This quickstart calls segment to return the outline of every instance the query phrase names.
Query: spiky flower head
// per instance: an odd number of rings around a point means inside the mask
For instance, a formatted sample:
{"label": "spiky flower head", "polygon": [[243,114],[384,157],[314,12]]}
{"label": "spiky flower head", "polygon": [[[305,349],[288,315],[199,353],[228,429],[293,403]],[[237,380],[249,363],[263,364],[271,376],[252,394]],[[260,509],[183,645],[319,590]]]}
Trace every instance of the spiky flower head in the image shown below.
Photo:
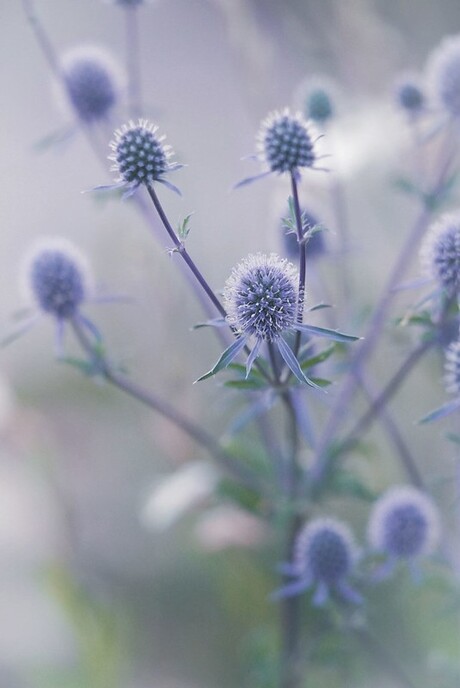
{"label": "spiky flower head", "polygon": [[439,104],[447,113],[453,117],[460,117],[460,35],[456,35],[445,38],[430,57],[428,65],[428,73],[433,93]]}
{"label": "spiky flower head", "polygon": [[87,297],[90,286],[90,280],[88,267],[86,259],[71,243],[59,238],[54,238],[43,240],[33,247],[24,262],[23,279],[28,290],[40,311],[53,316],[59,320],[65,320],[71,318],[77,314],[81,305]]}
{"label": "spiky flower head", "polygon": [[460,395],[460,340],[450,344],[446,351],[445,358],[445,375],[444,379],[446,390],[449,394]]}
{"label": "spiky flower head", "polygon": [[229,321],[238,331],[247,336],[254,335],[257,339],[271,342],[277,338],[294,324],[297,300],[296,271],[293,265],[275,254],[266,255],[260,253],[249,255],[234,268],[225,285],[224,292],[224,299]]}
{"label": "spiky flower head", "polygon": [[163,144],[165,136],[159,136],[157,126],[145,119],[141,119],[136,123],[131,121],[115,131],[114,138],[109,145],[114,153],[108,157],[114,163],[111,170],[118,174],[117,182],[135,186],[142,184],[150,185],[155,181],[164,182],[163,176],[168,172],[178,168],[178,166],[169,162],[172,152],[170,146]]}
{"label": "spiky flower head", "polygon": [[368,527],[368,539],[371,545],[375,550],[385,553],[393,558],[409,559],[431,554],[436,547],[439,537],[439,514],[431,498],[413,486],[396,486],[391,488],[377,500],[372,510]]}
{"label": "spiky flower head", "polygon": [[335,586],[347,577],[351,570],[356,557],[356,550],[352,533],[346,524],[336,519],[330,518],[318,518],[311,521],[301,530],[295,543],[294,558],[294,565],[298,571],[305,572],[316,582],[322,582],[329,586]]}
{"label": "spiky flower head", "polygon": [[420,114],[425,108],[425,96],[419,79],[415,76],[408,74],[404,74],[397,81],[394,88],[394,95],[397,105],[410,116],[415,116]]}
{"label": "spiky flower head", "polygon": [[420,253],[420,257],[423,269],[427,275],[437,281],[450,297],[460,292],[460,215],[446,215],[434,224],[423,242]]}
{"label": "spiky flower head", "polygon": [[79,118],[87,123],[93,123],[107,118],[109,114],[119,100],[121,79],[119,69],[108,53],[99,48],[93,47],[80,47],[67,52],[62,59],[62,72],[66,86],[68,97]]}
{"label": "spiky flower head", "polygon": [[262,123],[258,136],[258,149],[261,160],[267,163],[271,171],[279,173],[288,172],[293,172],[305,167],[312,167],[316,159],[314,148],[314,135],[310,126],[299,112],[293,115],[286,109],[281,112],[277,111],[270,114]]}

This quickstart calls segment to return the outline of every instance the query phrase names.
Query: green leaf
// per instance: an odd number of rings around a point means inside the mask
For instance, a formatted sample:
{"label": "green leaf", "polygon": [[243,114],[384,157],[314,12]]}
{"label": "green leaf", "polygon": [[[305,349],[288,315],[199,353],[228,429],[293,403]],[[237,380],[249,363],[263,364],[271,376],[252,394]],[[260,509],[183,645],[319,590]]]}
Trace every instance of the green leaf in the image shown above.
{"label": "green leaf", "polygon": [[259,513],[262,500],[261,496],[255,491],[239,483],[233,481],[227,478],[223,478],[220,482],[217,489],[218,496],[225,499],[229,499],[244,509],[253,513]]}
{"label": "green leaf", "polygon": [[301,363],[301,367],[304,371],[325,361],[333,354],[336,349],[336,345],[333,345],[316,355],[309,358],[305,360]]}
{"label": "green leaf", "polygon": [[190,233],[191,228],[190,223],[191,223],[191,219],[194,213],[193,212],[188,215],[178,224],[177,233],[181,241],[185,241]]}
{"label": "green leaf", "polygon": [[211,377],[221,370],[227,367],[244,347],[246,343],[246,337],[238,337],[222,354],[212,369],[195,381],[197,382],[202,381]]}
{"label": "green leaf", "polygon": [[372,502],[376,499],[377,495],[371,490],[356,476],[350,472],[342,469],[337,469],[331,473],[331,477],[327,485],[328,489],[336,494],[351,496],[368,502]]}
{"label": "green leaf", "polygon": [[446,433],[446,439],[453,443],[458,444],[460,445],[460,435],[453,433]]}
{"label": "green leaf", "polygon": [[310,380],[316,385],[321,388],[329,387],[332,383],[332,381],[323,378],[315,377],[311,377]]}
{"label": "green leaf", "polygon": [[262,380],[248,379],[241,379],[239,380],[231,380],[224,383],[224,386],[235,389],[248,390],[260,390],[265,388],[268,386]]}

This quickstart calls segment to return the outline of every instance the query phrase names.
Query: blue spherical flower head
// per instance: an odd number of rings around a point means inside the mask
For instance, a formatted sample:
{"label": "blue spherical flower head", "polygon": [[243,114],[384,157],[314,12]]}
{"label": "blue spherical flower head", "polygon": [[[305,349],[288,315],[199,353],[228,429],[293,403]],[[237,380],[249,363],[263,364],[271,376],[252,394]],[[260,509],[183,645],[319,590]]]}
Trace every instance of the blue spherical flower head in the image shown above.
{"label": "blue spherical flower head", "polygon": [[460,215],[446,215],[436,222],[428,233],[421,247],[420,256],[422,266],[427,276],[435,280],[448,296],[453,297],[460,292]]}
{"label": "blue spherical flower head", "polygon": [[68,97],[75,111],[80,119],[89,124],[101,121],[107,118],[117,103],[119,98],[121,80],[118,68],[108,54],[97,48],[83,47],[67,52],[62,61],[62,71],[67,90]]}
{"label": "blue spherical flower head", "polygon": [[69,320],[77,314],[88,293],[88,267],[85,259],[70,243],[56,239],[41,242],[33,251],[27,261],[27,275],[29,290],[39,310],[54,317],[58,320]]}
{"label": "blue spherical flower head", "polygon": [[263,121],[258,136],[258,147],[261,160],[267,163],[271,172],[281,173],[286,172],[294,173],[305,167],[313,167],[316,157],[314,149],[315,135],[312,131],[311,127],[304,119],[300,113],[293,115],[287,109],[282,112],[273,112]]}
{"label": "blue spherical flower head", "polygon": [[305,98],[305,104],[304,108],[306,117],[319,124],[323,125],[334,116],[334,110],[332,94],[330,92],[325,86],[319,85],[313,85],[309,88]]}
{"label": "blue spherical flower head", "polygon": [[224,301],[228,316],[228,321],[244,336],[253,336],[262,341],[273,342],[285,331],[290,329],[294,323],[297,303],[296,270],[292,264],[274,254],[269,255],[257,254],[250,255],[235,267],[226,283],[224,291]]}
{"label": "blue spherical flower head", "polygon": [[227,313],[227,320],[237,337],[236,341],[226,349],[212,369],[207,373],[199,378],[199,382],[212,376],[230,364],[244,347],[254,343],[246,363],[246,377],[248,376],[263,343],[276,347],[288,367],[299,381],[313,387],[319,387],[305,375],[294,353],[284,339],[286,333],[293,330],[304,331],[311,335],[320,336],[343,342],[356,340],[356,337],[333,330],[311,326],[301,322],[298,313],[299,303],[297,281],[297,272],[291,263],[275,254],[268,255],[260,254],[250,255],[234,268],[225,285],[224,292],[224,303]]}
{"label": "blue spherical flower head", "polygon": [[453,342],[447,349],[445,356],[445,375],[444,379],[446,390],[449,393],[460,397],[460,341]]}
{"label": "blue spherical flower head", "polygon": [[394,94],[397,105],[411,117],[415,117],[419,115],[425,110],[426,102],[425,96],[418,78],[409,74],[400,77],[395,85]]}
{"label": "blue spherical flower head", "polygon": [[333,593],[343,599],[356,603],[361,601],[359,594],[351,588],[348,581],[357,559],[357,551],[351,531],[345,523],[333,518],[317,518],[308,523],[300,532],[295,543],[292,563],[284,567],[285,573],[297,579],[280,590],[275,596],[279,598],[298,594],[311,587],[315,590],[313,600],[314,604],[323,605]]}
{"label": "blue spherical flower head", "polygon": [[164,144],[165,136],[158,136],[158,127],[145,119],[140,119],[136,124],[132,121],[115,131],[114,138],[110,145],[113,152],[108,158],[114,162],[111,170],[117,173],[116,186],[126,186],[132,192],[142,184],[149,186],[155,182],[160,182],[178,192],[174,186],[164,179],[164,175],[181,167],[175,163],[170,163],[170,159],[173,154],[170,146]]}
{"label": "blue spherical flower head", "polygon": [[438,511],[431,499],[425,494],[413,486],[397,486],[391,488],[378,499],[372,510],[368,527],[368,540],[373,549],[386,555],[389,559],[391,567],[397,559],[411,562],[424,556],[430,555],[434,550],[438,542],[440,525]]}
{"label": "blue spherical flower head", "polygon": [[456,118],[460,117],[460,35],[455,35],[444,39],[439,46],[432,54],[429,60],[428,67],[429,78],[434,95],[440,107],[446,111],[450,116]]}

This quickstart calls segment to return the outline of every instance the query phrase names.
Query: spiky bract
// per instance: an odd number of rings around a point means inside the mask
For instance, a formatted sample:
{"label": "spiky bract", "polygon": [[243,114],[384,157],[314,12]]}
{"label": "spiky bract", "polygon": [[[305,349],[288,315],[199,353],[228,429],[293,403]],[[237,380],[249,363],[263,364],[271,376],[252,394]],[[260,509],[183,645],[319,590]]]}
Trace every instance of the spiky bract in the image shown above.
{"label": "spiky bract", "polygon": [[371,513],[368,528],[368,538],[371,545],[374,549],[395,558],[407,559],[427,555],[432,553],[438,541],[439,535],[439,517],[437,509],[431,499],[423,492],[412,486],[396,486],[391,488],[380,497],[375,504]]}
{"label": "spiky bract", "polygon": [[247,257],[234,268],[225,285],[224,298],[229,322],[236,327],[238,331],[247,336],[254,335],[257,339],[271,342],[276,339],[286,330],[290,329],[294,323],[297,302],[296,271],[292,264],[274,254],[267,255],[259,253]]}

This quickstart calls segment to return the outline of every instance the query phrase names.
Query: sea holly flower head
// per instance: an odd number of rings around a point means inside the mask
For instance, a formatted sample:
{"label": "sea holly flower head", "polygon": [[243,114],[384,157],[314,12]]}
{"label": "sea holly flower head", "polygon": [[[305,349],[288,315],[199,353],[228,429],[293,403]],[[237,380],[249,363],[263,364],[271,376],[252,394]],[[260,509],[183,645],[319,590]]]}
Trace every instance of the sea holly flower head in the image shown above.
{"label": "sea holly flower head", "polygon": [[298,311],[299,302],[296,271],[292,264],[275,254],[260,254],[250,255],[234,268],[224,287],[224,301],[227,312],[227,320],[237,337],[235,342],[223,353],[214,367],[198,380],[203,380],[214,375],[232,362],[244,347],[252,343],[253,347],[247,360],[246,376],[248,376],[263,344],[275,346],[288,367],[298,380],[311,386],[318,387],[304,373],[294,353],[284,339],[284,335],[291,331],[304,331],[311,335],[320,336],[343,342],[354,341],[356,337],[333,330],[303,324]]}
{"label": "sea holly flower head", "polygon": [[427,276],[435,280],[450,298],[460,293],[460,215],[445,215],[432,226],[421,246],[420,255],[422,267]]}
{"label": "sea holly flower head", "polygon": [[426,98],[419,80],[416,76],[406,74],[399,77],[394,88],[394,94],[395,100],[398,106],[411,117],[420,115],[426,109]]}
{"label": "sea holly flower head", "polygon": [[433,93],[440,107],[446,111],[451,117],[456,118],[460,117],[460,35],[456,35],[444,39],[439,46],[430,57],[428,65],[428,73]]}
{"label": "sea holly flower head", "polygon": [[294,325],[297,301],[297,272],[292,264],[274,254],[268,255],[260,254],[250,255],[235,267],[225,285],[224,292],[224,302],[228,315],[228,321],[242,334],[246,336],[254,335],[257,339],[272,342]]}
{"label": "sea holly flower head", "polygon": [[88,124],[106,120],[118,101],[120,96],[121,82],[120,70],[109,54],[100,48],[83,46],[69,51],[63,56],[61,65],[63,78],[67,89],[67,94],[72,106],[80,119]]}
{"label": "sea holly flower head", "polygon": [[430,497],[418,489],[412,486],[396,486],[391,488],[380,497],[376,502],[371,513],[368,528],[368,540],[373,549],[386,555],[392,560],[410,560],[431,554],[438,543],[440,527],[438,511]]}
{"label": "sea holly flower head", "polygon": [[352,572],[358,556],[353,534],[347,525],[338,519],[330,518],[317,518],[306,524],[300,531],[294,544],[293,559],[291,563],[283,566],[283,571],[294,579],[274,594],[277,599],[299,594],[309,588],[314,588],[313,602],[317,605],[325,604],[332,593],[348,601],[356,603],[361,601],[360,595],[350,587],[348,580]]}
{"label": "sea holly flower head", "polygon": [[450,344],[446,351],[445,358],[445,368],[444,366],[445,374],[444,379],[446,391],[450,394],[460,397],[460,341],[457,341]]}
{"label": "sea holly flower head", "polygon": [[26,259],[24,269],[29,291],[38,309],[42,312],[53,316],[58,320],[64,320],[72,318],[79,310],[81,305],[87,298],[91,280],[87,262],[85,258],[71,243],[61,239],[52,239],[38,243]]}
{"label": "sea holly flower head", "polygon": [[320,137],[315,131],[312,124],[306,121],[300,112],[292,114],[287,107],[285,110],[272,112],[263,120],[256,138],[257,144],[257,153],[254,157],[264,164],[268,169],[257,176],[247,178],[238,183],[236,187],[243,186],[267,175],[274,174],[290,173],[297,178],[300,176],[300,170],[304,168],[313,168],[319,158],[315,149],[315,143]]}
{"label": "sea holly flower head", "polygon": [[114,138],[110,143],[112,154],[108,157],[113,163],[112,169],[117,175],[115,187],[126,187],[129,196],[142,184],[149,186],[155,182],[159,182],[179,193],[177,188],[168,182],[163,176],[182,167],[176,163],[171,163],[170,159],[173,154],[170,146],[164,144],[165,136],[159,136],[157,126],[145,119],[139,119],[137,123],[131,121],[115,131]]}
{"label": "sea holly flower head", "polygon": [[311,83],[308,87],[304,103],[304,111],[307,118],[320,125],[323,125],[330,120],[334,116],[335,112],[333,101],[333,94],[326,84],[319,83]]}

